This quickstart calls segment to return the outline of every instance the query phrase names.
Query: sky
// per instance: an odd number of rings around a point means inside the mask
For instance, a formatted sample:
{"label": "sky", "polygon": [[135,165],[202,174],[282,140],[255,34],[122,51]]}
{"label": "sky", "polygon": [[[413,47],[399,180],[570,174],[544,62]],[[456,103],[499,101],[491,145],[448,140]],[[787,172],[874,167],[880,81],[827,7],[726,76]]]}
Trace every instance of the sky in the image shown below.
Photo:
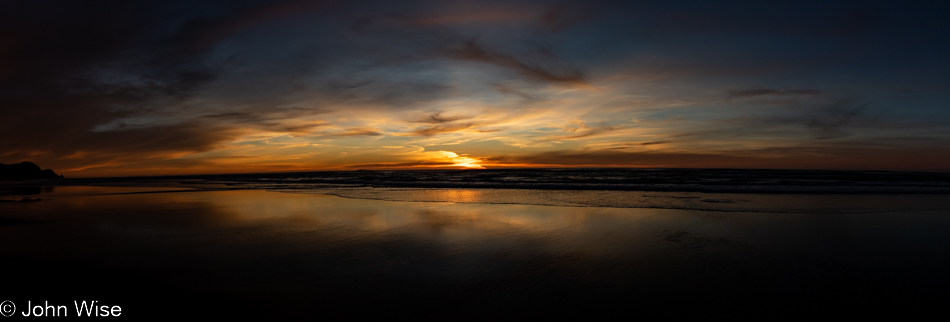
{"label": "sky", "polygon": [[573,167],[667,167],[950,171],[950,18],[950,10],[938,2],[864,1],[341,1],[324,0],[162,1],[7,1],[0,3],[0,163],[31,161],[70,177],[377,169]]}

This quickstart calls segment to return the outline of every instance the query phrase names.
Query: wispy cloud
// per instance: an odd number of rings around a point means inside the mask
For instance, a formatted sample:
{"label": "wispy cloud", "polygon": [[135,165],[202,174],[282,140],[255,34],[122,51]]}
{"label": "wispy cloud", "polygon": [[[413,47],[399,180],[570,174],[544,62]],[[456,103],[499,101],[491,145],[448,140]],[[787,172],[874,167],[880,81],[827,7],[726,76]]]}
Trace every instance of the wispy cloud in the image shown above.
{"label": "wispy cloud", "polygon": [[530,79],[538,81],[576,85],[587,85],[587,78],[580,70],[566,62],[556,59],[549,51],[541,49],[529,59],[521,58],[498,52],[493,52],[484,48],[474,40],[467,40],[450,48],[447,52],[447,56],[454,59],[484,63],[510,69],[515,71]]}
{"label": "wispy cloud", "polygon": [[812,132],[814,139],[834,139],[848,137],[853,130],[861,128],[901,126],[893,120],[884,120],[884,111],[872,111],[870,103],[851,98],[842,98],[819,95],[820,91],[808,90],[806,94],[799,91],[776,91],[777,93],[754,94],[747,96],[782,95],[807,96],[772,102],[768,101],[755,103],[767,107],[764,111],[748,116],[737,118],[730,122],[740,123],[755,127],[798,126]]}
{"label": "wispy cloud", "polygon": [[823,91],[811,89],[804,89],[782,90],[766,88],[748,88],[750,89],[730,90],[726,92],[728,98],[754,97],[768,95],[777,95],[781,96],[788,95],[817,95],[822,94]]}
{"label": "wispy cloud", "polygon": [[423,127],[412,130],[409,134],[415,135],[430,136],[438,134],[455,132],[465,130],[470,128],[475,124],[467,123],[457,123],[455,124],[443,124]]}
{"label": "wispy cloud", "polygon": [[[726,4],[511,1],[406,1],[396,5],[383,1],[262,0],[195,4],[184,0],[106,1],[99,7],[71,1],[1,3],[0,12],[0,162],[36,161],[46,167],[69,169],[89,175],[109,174],[110,169],[183,172],[224,169],[340,169],[352,164],[414,167],[444,164],[449,160],[415,159],[409,155],[450,148],[462,156],[497,157],[500,164],[591,165],[747,165],[756,162],[778,166],[811,165],[808,154],[844,159],[873,158],[870,147],[906,152],[908,158],[922,159],[928,149],[945,151],[948,131],[946,57],[950,47],[940,45],[948,22],[923,11],[938,12],[924,4],[899,14],[876,4],[794,4],[775,10]],[[792,147],[802,153],[774,158],[776,151]],[[832,144],[849,154],[834,154]]]}
{"label": "wispy cloud", "polygon": [[357,164],[345,166],[348,168],[386,168],[395,169],[411,167],[439,167],[450,166],[454,164],[453,162],[437,161],[415,161],[411,162],[382,163],[362,164]]}
{"label": "wispy cloud", "polygon": [[314,136],[323,137],[376,137],[386,135],[377,130],[369,128],[349,128],[342,131],[328,132],[318,133]]}
{"label": "wispy cloud", "polygon": [[443,112],[436,112],[436,113],[423,117],[414,120],[411,122],[420,123],[437,123],[435,124],[443,123],[447,123],[465,119],[472,118],[465,116],[442,116]]}

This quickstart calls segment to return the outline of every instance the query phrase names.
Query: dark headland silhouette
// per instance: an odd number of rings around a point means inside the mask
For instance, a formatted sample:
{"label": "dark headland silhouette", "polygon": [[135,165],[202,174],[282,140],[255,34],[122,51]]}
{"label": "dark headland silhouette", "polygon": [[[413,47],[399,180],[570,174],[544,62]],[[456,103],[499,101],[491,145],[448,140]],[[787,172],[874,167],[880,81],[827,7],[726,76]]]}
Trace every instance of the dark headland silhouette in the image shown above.
{"label": "dark headland silhouette", "polygon": [[63,178],[63,176],[56,174],[52,169],[42,169],[34,163],[30,162],[21,162],[19,163],[11,164],[9,165],[0,163],[0,180],[15,180],[38,179],[52,179]]}

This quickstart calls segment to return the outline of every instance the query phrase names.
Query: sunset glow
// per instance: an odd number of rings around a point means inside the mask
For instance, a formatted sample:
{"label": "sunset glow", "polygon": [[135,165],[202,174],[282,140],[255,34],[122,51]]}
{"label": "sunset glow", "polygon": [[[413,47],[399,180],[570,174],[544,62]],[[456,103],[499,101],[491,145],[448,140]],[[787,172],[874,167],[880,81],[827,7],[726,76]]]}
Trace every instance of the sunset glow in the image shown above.
{"label": "sunset glow", "polygon": [[804,320],[893,316],[912,321],[940,316],[950,291],[950,225],[950,1],[557,0],[0,0],[0,241],[5,276],[1,315],[29,317],[90,316],[158,319],[314,321],[357,320],[604,320]]}
{"label": "sunset glow", "polygon": [[478,164],[480,161],[476,159],[468,157],[459,156],[453,152],[444,151],[440,151],[444,156],[449,158],[455,163],[451,166],[470,168],[484,169],[485,168]]}
{"label": "sunset glow", "polygon": [[25,6],[4,21],[0,34],[0,106],[7,117],[0,119],[0,164],[33,160],[71,177],[369,169],[575,167],[785,168],[950,171],[950,115],[945,90],[950,72],[944,58],[950,51],[935,30],[950,30],[925,10],[905,12],[870,3],[799,4],[779,10],[760,10],[755,6],[718,6],[701,2],[680,6],[661,2],[637,4],[529,1],[407,1],[396,5],[383,1],[340,2],[260,0],[234,5],[147,1],[98,13],[68,1],[55,9]]}

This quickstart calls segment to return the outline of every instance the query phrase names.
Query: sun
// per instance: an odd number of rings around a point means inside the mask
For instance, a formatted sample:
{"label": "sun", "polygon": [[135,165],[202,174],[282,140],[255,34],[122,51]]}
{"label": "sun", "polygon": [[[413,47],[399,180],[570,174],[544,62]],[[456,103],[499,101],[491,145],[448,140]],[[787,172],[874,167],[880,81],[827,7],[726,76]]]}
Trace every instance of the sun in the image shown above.
{"label": "sun", "polygon": [[460,156],[456,153],[448,151],[440,151],[440,154],[455,163],[450,166],[457,167],[461,167],[475,169],[486,169],[478,163],[482,162],[475,158],[464,156]]}

